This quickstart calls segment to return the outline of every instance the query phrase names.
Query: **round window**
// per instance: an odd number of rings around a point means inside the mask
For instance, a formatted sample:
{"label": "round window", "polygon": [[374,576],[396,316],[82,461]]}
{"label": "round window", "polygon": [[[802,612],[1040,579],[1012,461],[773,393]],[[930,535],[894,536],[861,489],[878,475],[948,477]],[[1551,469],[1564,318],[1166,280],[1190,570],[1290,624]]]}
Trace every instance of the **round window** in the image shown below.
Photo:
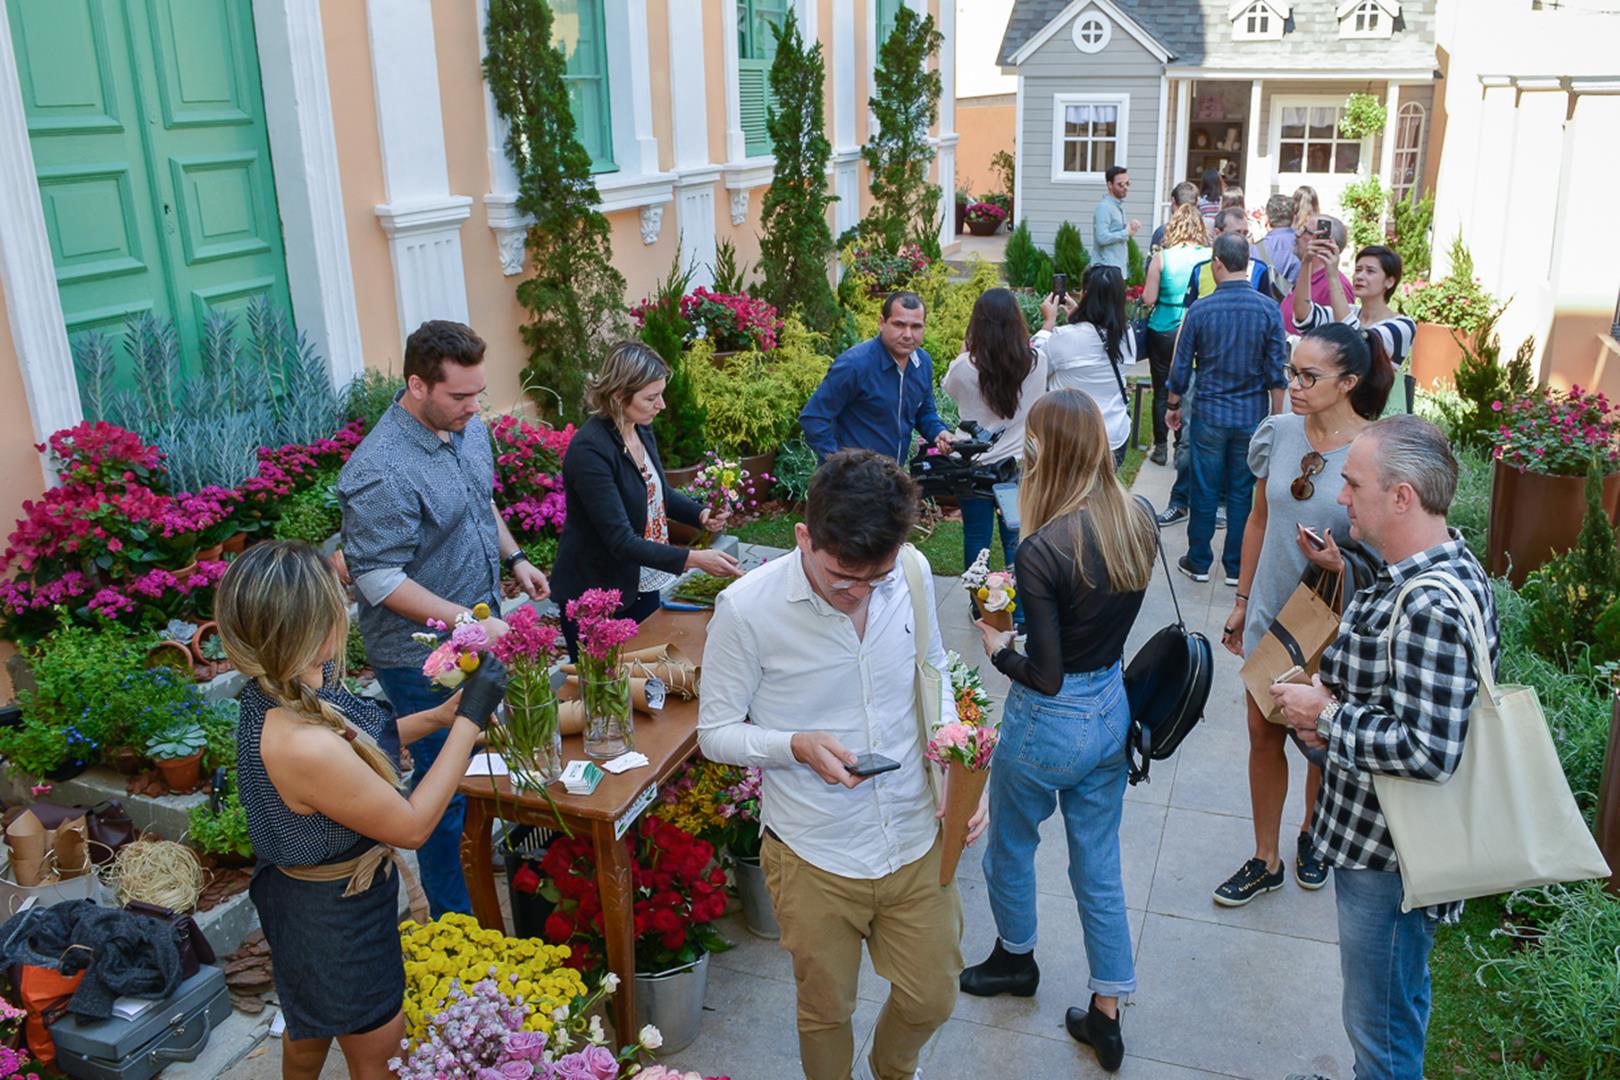
{"label": "round window", "polygon": [[1075,46],[1083,53],[1096,53],[1105,48],[1111,39],[1112,27],[1110,22],[1100,13],[1092,11],[1084,13],[1074,21],[1072,35]]}

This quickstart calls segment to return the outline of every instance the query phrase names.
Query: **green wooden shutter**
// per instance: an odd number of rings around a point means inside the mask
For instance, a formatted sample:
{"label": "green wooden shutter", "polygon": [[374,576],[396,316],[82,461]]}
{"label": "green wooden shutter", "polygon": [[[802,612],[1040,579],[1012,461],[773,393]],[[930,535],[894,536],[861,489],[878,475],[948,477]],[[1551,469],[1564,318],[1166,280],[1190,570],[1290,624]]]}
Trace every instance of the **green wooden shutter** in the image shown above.
{"label": "green wooden shutter", "polygon": [[613,154],[611,101],[606,52],[603,0],[554,0],[553,40],[565,57],[565,82],[576,127],[576,138],[591,156],[593,172],[602,173],[618,169]]}
{"label": "green wooden shutter", "polygon": [[903,0],[877,0],[876,7],[877,39],[877,46],[880,51],[894,30],[898,10]]}
{"label": "green wooden shutter", "polygon": [[769,86],[769,74],[775,52],[775,35],[772,30],[785,24],[788,0],[738,0],[739,52],[739,89],[740,121],[745,137],[745,150],[750,157],[772,154],[773,148],[767,128],[768,110],[774,105]]}

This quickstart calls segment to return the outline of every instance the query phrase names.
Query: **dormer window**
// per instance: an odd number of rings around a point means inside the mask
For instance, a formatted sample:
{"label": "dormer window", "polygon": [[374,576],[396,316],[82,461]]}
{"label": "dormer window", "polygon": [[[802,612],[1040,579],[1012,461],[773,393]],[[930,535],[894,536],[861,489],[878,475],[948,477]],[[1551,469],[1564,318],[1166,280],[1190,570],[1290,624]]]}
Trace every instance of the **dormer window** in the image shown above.
{"label": "dormer window", "polygon": [[1228,15],[1232,23],[1232,40],[1243,41],[1278,40],[1283,36],[1284,26],[1291,12],[1291,4],[1280,0],[1238,0],[1229,7]]}
{"label": "dormer window", "polygon": [[1395,20],[1400,14],[1399,0],[1345,0],[1337,9],[1341,38],[1387,38],[1392,35]]}

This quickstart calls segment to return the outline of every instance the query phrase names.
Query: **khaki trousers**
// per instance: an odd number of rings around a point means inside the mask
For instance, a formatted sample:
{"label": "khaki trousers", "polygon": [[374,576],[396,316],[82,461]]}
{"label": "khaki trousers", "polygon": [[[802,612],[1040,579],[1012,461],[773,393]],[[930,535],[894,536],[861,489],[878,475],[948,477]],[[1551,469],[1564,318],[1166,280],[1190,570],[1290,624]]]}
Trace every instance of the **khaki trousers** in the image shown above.
{"label": "khaki trousers", "polygon": [[765,837],[760,860],[782,932],[781,942],[791,955],[797,991],[797,1019],[802,1065],[807,1080],[851,1080],[854,1049],[852,1018],[856,1005],[862,941],[866,942],[876,973],[891,983],[891,993],[877,1021],[870,1061],[876,1080],[913,1080],[922,1047],[953,1012],[963,963],[960,945],[963,928],[962,906],[956,885],[938,885],[942,843],[938,839],[926,855],[886,877],[870,880],[844,878],[813,866],[772,836]]}

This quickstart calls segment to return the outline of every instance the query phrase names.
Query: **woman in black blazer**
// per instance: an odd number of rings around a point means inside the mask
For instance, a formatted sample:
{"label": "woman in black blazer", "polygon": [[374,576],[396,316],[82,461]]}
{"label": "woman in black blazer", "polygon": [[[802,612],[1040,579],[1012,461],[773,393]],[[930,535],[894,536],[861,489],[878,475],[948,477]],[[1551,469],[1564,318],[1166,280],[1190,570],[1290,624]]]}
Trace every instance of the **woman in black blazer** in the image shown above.
{"label": "woman in black blazer", "polygon": [[618,589],[624,602],[619,615],[642,621],[658,609],[661,586],[685,569],[696,568],[716,576],[740,576],[741,570],[735,558],[713,549],[694,550],[669,543],[668,520],[718,532],[725,526],[726,514],[714,515],[686,495],[668,488],[650,425],[665,406],[662,395],[670,369],[655,352],[640,342],[622,342],[614,347],[587,386],[587,402],[594,413],[575,434],[562,461],[566,516],[551,581],[553,598],[563,610],[562,626],[570,655],[577,655],[577,627],[566,616],[566,604],[591,588]]}

